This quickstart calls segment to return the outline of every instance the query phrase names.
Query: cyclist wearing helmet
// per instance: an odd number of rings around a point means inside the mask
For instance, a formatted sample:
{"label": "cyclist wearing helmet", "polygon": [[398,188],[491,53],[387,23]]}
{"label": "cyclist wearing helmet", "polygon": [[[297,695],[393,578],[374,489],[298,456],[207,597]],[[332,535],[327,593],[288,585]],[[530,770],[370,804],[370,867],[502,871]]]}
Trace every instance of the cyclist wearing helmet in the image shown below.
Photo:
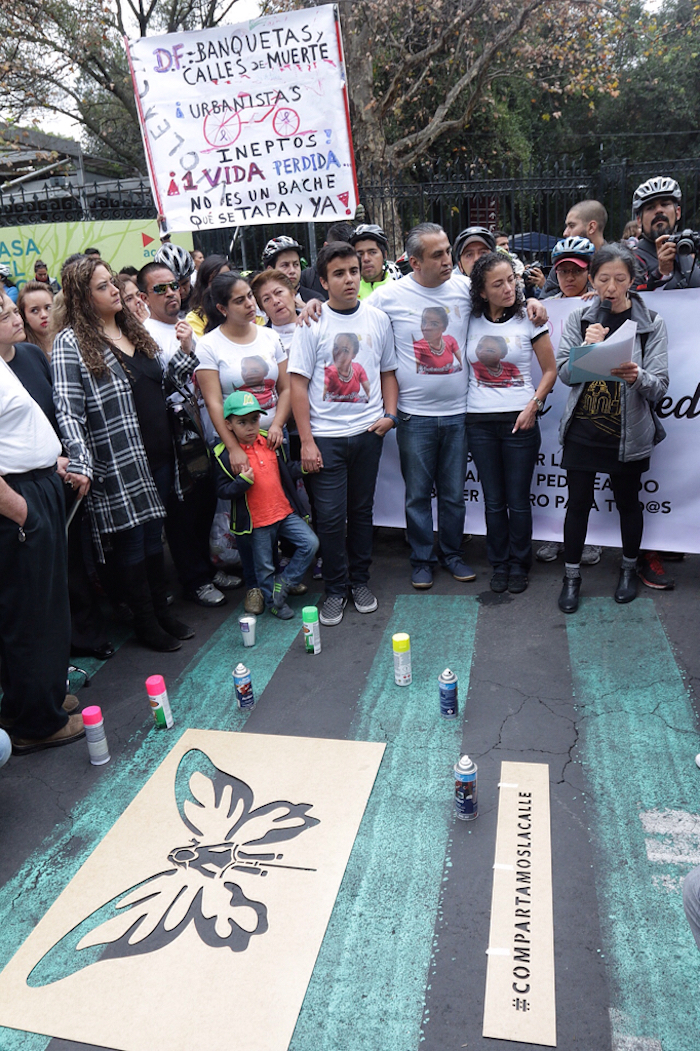
{"label": "cyclist wearing helmet", "polygon": [[302,271],[301,260],[303,249],[301,245],[291,237],[286,235],[280,235],[267,242],[262,254],[261,269],[276,269],[285,274],[291,282],[295,293],[305,302],[314,297],[313,293],[299,286]]}
{"label": "cyclist wearing helmet", "polygon": [[180,311],[180,317],[184,318],[189,308],[189,300],[191,293],[191,276],[195,269],[195,264],[189,252],[181,246],[166,241],[154,255],[154,261],[172,271],[178,281],[181,302]]}
{"label": "cyclist wearing helmet", "polygon": [[454,265],[457,271],[469,279],[475,263],[480,257],[496,250],[496,241],[494,236],[487,228],[479,226],[473,226],[467,228],[458,234],[455,240],[452,251]]}
{"label": "cyclist wearing helmet", "polygon": [[350,239],[350,243],[356,250],[360,259],[361,271],[361,281],[358,295],[359,299],[367,298],[374,290],[392,282],[396,277],[390,269],[387,261],[388,247],[388,240],[382,228],[375,224],[360,224]]}
{"label": "cyclist wearing helmet", "polygon": [[[552,273],[556,278],[560,291],[546,298],[572,298],[582,296],[585,292],[594,290],[589,280],[590,264],[596,248],[588,238],[580,236],[571,236],[558,241],[551,253],[552,263]],[[554,562],[563,549],[563,545],[557,541],[548,541],[540,545],[536,552],[537,560],[543,562]],[[599,563],[603,547],[585,544],[580,559],[580,565],[593,565]]]}
{"label": "cyclist wearing helmet", "polygon": [[548,298],[568,298],[581,296],[592,288],[589,281],[589,273],[590,263],[596,248],[588,238],[579,236],[565,238],[557,243],[551,253],[552,263],[552,271],[555,275],[560,291]]}
{"label": "cyclist wearing helmet", "polygon": [[656,176],[641,184],[635,191],[632,204],[633,213],[637,221],[639,241],[634,251],[642,270],[635,286],[637,291],[694,287],[700,287],[700,267],[695,267],[695,254],[690,257],[693,262],[689,273],[685,274],[680,268],[676,245],[668,239],[679,227],[682,193],[679,185],[673,178]]}

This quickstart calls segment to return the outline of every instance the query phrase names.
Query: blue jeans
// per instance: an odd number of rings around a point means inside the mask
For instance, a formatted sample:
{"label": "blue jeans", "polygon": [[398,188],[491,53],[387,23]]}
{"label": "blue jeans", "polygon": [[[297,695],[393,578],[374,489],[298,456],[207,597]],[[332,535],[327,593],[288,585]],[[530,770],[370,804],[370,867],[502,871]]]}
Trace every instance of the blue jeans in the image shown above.
{"label": "blue jeans", "polygon": [[[442,417],[409,415],[399,411],[400,422],[397,432],[401,469],[406,489],[405,506],[408,538],[411,548],[410,560],[413,567],[432,565],[439,561],[449,567],[460,561],[465,517],[464,487],[467,464],[467,443],[464,414]],[[432,496],[433,484],[437,490],[438,512],[438,555],[434,551],[433,535]]]}
{"label": "blue jeans", "polygon": [[377,474],[384,441],[373,432],[366,431],[349,437],[315,437],[324,465],[320,472],[306,475],[305,480],[313,495],[314,523],[320,539],[324,582],[327,595],[347,595],[348,588],[368,583],[371,562],[373,531],[372,513]]}
{"label": "blue jeans", "polygon": [[487,556],[494,570],[526,574],[532,565],[532,519],[530,488],[541,440],[539,424],[528,430],[520,430],[512,434],[513,422],[469,423],[467,430],[470,450],[478,471],[484,495],[487,536]]}
{"label": "blue jeans", "polygon": [[318,538],[307,524],[295,513],[291,513],[285,518],[270,525],[254,528],[252,532],[252,543],[257,583],[263,594],[265,603],[269,607],[272,603],[275,573],[275,557],[278,538],[283,537],[289,540],[295,549],[290,561],[284,570],[284,580],[291,586],[298,584],[314,558],[319,546]]}

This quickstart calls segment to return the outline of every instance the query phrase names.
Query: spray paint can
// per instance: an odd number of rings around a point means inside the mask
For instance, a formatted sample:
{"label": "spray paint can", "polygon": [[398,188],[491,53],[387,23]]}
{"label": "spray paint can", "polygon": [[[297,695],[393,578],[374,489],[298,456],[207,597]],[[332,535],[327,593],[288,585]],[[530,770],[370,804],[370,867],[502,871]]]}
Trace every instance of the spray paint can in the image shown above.
{"label": "spray paint can", "polygon": [[158,729],[173,728],[174,722],[163,675],[153,675],[146,679],[145,683],[149,701],[154,719],[155,725]]}
{"label": "spray paint can", "polygon": [[104,722],[100,706],[90,706],[83,709],[82,714],[83,723],[85,727],[89,756],[92,765],[103,765],[110,761],[110,755],[104,727]]}
{"label": "spray paint can", "polygon": [[232,674],[233,676],[236,701],[238,706],[241,711],[251,711],[255,706],[255,700],[252,687],[252,679],[250,671],[240,662],[235,668]]}
{"label": "spray paint can", "polygon": [[458,678],[448,667],[438,676],[439,690],[440,712],[441,716],[445,718],[456,718],[458,714]]}
{"label": "spray paint can", "polygon": [[409,685],[412,681],[410,642],[410,636],[405,633],[397,633],[392,636],[392,647],[393,651],[395,683],[400,686],[404,686]]}
{"label": "spray paint can", "polygon": [[321,643],[319,617],[318,608],[315,606],[306,606],[302,608],[303,629],[305,648],[306,652],[316,654],[321,653]]}
{"label": "spray paint can", "polygon": [[455,785],[455,809],[456,817],[460,820],[468,821],[476,818],[478,813],[477,796],[477,766],[468,755],[463,755],[454,767]]}

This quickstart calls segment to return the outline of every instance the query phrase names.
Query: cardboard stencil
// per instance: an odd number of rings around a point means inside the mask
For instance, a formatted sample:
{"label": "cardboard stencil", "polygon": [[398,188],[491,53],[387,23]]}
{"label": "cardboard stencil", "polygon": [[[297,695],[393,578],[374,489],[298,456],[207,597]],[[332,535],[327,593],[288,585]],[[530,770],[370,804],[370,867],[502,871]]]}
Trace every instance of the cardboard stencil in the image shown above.
{"label": "cardboard stencil", "polygon": [[549,788],[548,764],[502,762],[501,773],[485,1000],[483,1033],[485,1037],[556,1047],[556,1021]]}
{"label": "cardboard stencil", "polygon": [[52,906],[0,976],[0,1025],[125,1051],[285,1051],[288,1046],[362,816],[382,758],[383,744],[188,730]]}

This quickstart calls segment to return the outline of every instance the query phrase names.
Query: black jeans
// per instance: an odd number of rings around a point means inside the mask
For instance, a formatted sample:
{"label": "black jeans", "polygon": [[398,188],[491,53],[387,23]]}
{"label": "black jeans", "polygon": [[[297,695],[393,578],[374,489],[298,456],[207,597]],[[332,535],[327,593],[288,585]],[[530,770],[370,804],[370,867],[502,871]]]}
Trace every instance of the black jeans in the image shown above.
{"label": "black jeans", "polygon": [[58,474],[45,472],[30,472],[26,475],[4,476],[7,483],[26,500],[28,509],[23,542],[16,523],[0,515],[0,682],[3,692],[1,705],[2,717],[14,737],[41,740],[60,730],[69,720],[63,707],[70,650],[70,612],[68,594],[64,496]]}
{"label": "black jeans", "polygon": [[532,514],[530,496],[531,482],[541,442],[539,424],[529,429],[521,429],[513,433],[513,422],[486,421],[467,425],[469,446],[483,487],[487,533],[487,555],[493,569],[518,574],[527,574],[532,564]]}
{"label": "black jeans", "polygon": [[317,473],[305,475],[305,480],[313,492],[316,531],[319,537],[323,567],[323,576],[327,595],[346,595],[349,586],[355,587],[368,582],[371,562],[373,529],[372,514],[377,474],[383,445],[382,439],[373,432],[366,431],[350,437],[314,437],[325,466]]}
{"label": "black jeans", "polygon": [[[579,564],[586,536],[590,511],[594,501],[594,487],[596,472],[568,469],[567,474],[569,496],[564,525],[564,547],[565,563]],[[623,554],[629,558],[637,558],[640,550],[643,526],[643,512],[639,497],[642,469],[644,465],[640,465],[638,470],[627,468],[624,473],[610,473],[611,485],[620,519]]]}

